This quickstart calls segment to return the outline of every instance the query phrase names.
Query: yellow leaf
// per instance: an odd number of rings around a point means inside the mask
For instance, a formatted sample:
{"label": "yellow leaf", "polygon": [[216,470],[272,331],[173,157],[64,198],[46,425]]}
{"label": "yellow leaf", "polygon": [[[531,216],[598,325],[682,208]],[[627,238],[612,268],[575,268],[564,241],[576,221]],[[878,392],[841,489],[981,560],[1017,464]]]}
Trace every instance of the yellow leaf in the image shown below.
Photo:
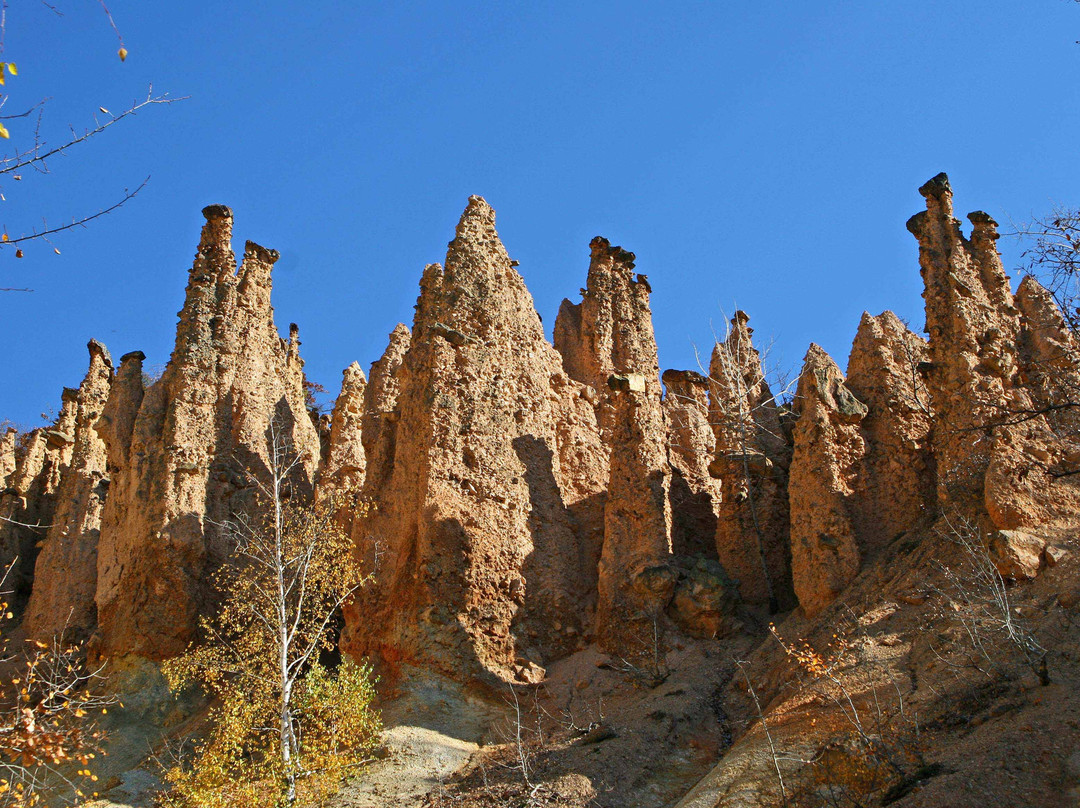
{"label": "yellow leaf", "polygon": [[18,74],[17,68],[15,63],[7,63],[6,67],[8,71],[13,76],[17,76]]}
{"label": "yellow leaf", "polygon": [[125,61],[128,54],[128,52],[126,48],[122,46],[118,52],[119,57],[122,62]]}
{"label": "yellow leaf", "polygon": [[0,235],[0,240],[4,241],[2,242],[7,242],[9,239],[7,233],[3,233],[1,237]]}
{"label": "yellow leaf", "polygon": [[0,123],[0,138],[6,139],[10,139],[10,134],[6,128]]}

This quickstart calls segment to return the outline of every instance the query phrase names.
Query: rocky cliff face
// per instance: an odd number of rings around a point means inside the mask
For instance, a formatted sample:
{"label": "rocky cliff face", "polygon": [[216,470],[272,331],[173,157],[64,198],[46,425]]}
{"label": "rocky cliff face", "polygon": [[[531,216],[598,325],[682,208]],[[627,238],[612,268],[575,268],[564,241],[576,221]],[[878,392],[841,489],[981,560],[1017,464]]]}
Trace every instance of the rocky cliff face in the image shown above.
{"label": "rocky cliff face", "polygon": [[392,422],[393,464],[388,474],[370,476],[363,492],[375,509],[353,527],[361,552],[378,559],[375,584],[348,614],[344,647],[351,652],[421,660],[459,673],[466,670],[529,678],[548,656],[575,646],[587,625],[590,591],[584,547],[574,529],[575,510],[602,485],[595,472],[604,466],[593,409],[580,385],[567,378],[559,356],[547,342],[532,300],[496,233],[494,211],[480,197],[470,197],[443,265],[428,265],[423,274],[411,340],[396,375],[399,392]]}
{"label": "rocky cliff face", "polygon": [[[206,219],[181,312],[174,352],[161,378],[140,398],[133,382],[116,403],[116,433],[107,449],[117,468],[99,542],[97,603],[103,653],[163,658],[182,651],[194,636],[196,617],[209,601],[207,571],[228,553],[228,541],[220,526],[238,511],[255,506],[253,486],[247,476],[266,469],[268,431],[272,422],[302,457],[308,487],[319,455],[318,437],[304,407],[299,341],[294,328],[287,342],[278,337],[270,304],[270,273],[277,254],[249,241],[238,273],[231,247],[232,215],[228,208],[212,205],[203,211]],[[126,425],[136,409],[130,441],[125,454]]]}
{"label": "rocky cliff face", "polygon": [[710,475],[709,468],[715,456],[715,435],[709,421],[709,380],[695,371],[666,370],[661,378],[666,392],[663,400],[664,418],[668,431],[667,438],[668,458],[672,474],[670,489],[673,551],[679,555],[716,558],[717,518],[722,500],[721,483]]}
{"label": "rocky cliff face", "polygon": [[935,418],[932,441],[937,464],[938,498],[943,512],[955,511],[972,520],[1000,528],[1034,527],[1049,522],[1064,510],[1074,515],[1080,503],[1077,489],[1070,481],[1050,475],[1048,465],[1059,455],[1059,443],[1021,375],[1023,358],[1018,355],[1022,331],[1030,331],[1015,305],[1009,282],[996,249],[996,222],[982,210],[969,214],[971,237],[965,238],[952,214],[952,193],[947,177],[942,173],[919,188],[926,200],[927,210],[912,217],[907,226],[919,241],[929,339],[930,367],[928,382]]}
{"label": "rocky cliff face", "polygon": [[769,605],[771,610],[791,608],[794,601],[791,578],[787,481],[791,452],[780,418],[779,409],[765,377],[759,352],[754,348],[747,314],[737,311],[726,339],[715,345],[710,363],[710,419],[715,435],[715,456],[709,470],[722,484],[715,545],[720,563],[739,583],[739,592],[746,602]]}
{"label": "rocky cliff face", "polygon": [[60,413],[51,427],[36,429],[26,436],[25,447],[17,460],[15,469],[8,478],[8,485],[0,499],[0,568],[7,571],[5,587],[15,595],[12,600],[16,608],[22,608],[30,594],[36,557],[39,547],[52,523],[56,497],[64,470],[71,460],[77,409],[78,390],[66,387],[62,393]]}
{"label": "rocky cliff face", "polygon": [[0,437],[0,563],[20,558],[12,577],[28,607],[25,628],[43,639],[66,625],[104,654],[166,658],[194,639],[197,615],[212,606],[207,575],[231,549],[224,522],[258,505],[251,476],[266,472],[268,433],[284,434],[303,460],[294,495],[311,498],[314,486],[359,492],[341,515],[374,582],[347,609],[342,648],[352,654],[432,665],[456,676],[536,682],[546,666],[588,643],[629,655],[659,634],[715,639],[741,630],[736,614],[764,620],[766,610],[821,611],[900,536],[917,534],[941,514],[960,512],[988,532],[1021,528],[1037,547],[1017,577],[1039,575],[1045,533],[1080,514],[1078,415],[1080,351],[1048,292],[1029,278],[1013,295],[995,249],[991,217],[973,213],[970,239],[952,217],[948,181],[940,176],[922,187],[928,210],[908,222],[919,241],[930,341],[923,341],[890,312],[861,318],[846,376],[817,345],[810,347],[791,406],[773,398],[744,312],[713,351],[708,378],[686,370],[659,375],[647,280],[634,272],[634,254],[594,238],[582,303],[564,301],[549,344],[529,293],[495,230],[495,212],[480,197],[470,197],[444,261],[424,269],[412,330],[399,324],[367,380],[358,363],[348,367],[322,446],[304,404],[298,329],[280,339],[269,300],[275,253],[248,241],[239,270],[231,248],[232,212],[209,206],[179,321],[174,352],[161,378],[144,390],[141,352],[125,354],[115,375],[104,347],[91,342],[91,367],[79,390],[65,390],[60,416],[50,428]]}
{"label": "rocky cliff face", "polygon": [[398,324],[389,336],[389,342],[382,356],[371,367],[370,380],[365,390],[361,426],[361,439],[367,466],[367,477],[373,490],[380,486],[392,469],[395,451],[396,423],[400,414],[397,408],[400,388],[399,371],[411,341],[411,331],[403,324]]}
{"label": "rocky cliff face", "polygon": [[84,639],[96,628],[97,551],[103,506],[108,488],[105,445],[96,428],[109,395],[113,376],[112,358],[102,344],[92,339],[89,344],[90,366],[76,396],[71,457],[57,487],[52,521],[36,561],[37,572],[24,623],[28,636],[47,643],[53,635],[63,633],[68,640]]}
{"label": "rocky cliff face", "polygon": [[344,371],[341,389],[332,411],[328,455],[320,466],[319,477],[321,486],[346,490],[358,490],[363,482],[366,466],[366,457],[361,436],[361,426],[367,381],[360,365],[354,362]]}
{"label": "rocky cliff face", "polygon": [[930,443],[932,416],[930,396],[925,380],[929,359],[926,341],[916,335],[892,312],[887,311],[876,317],[864,312],[849,356],[846,386],[868,410],[859,427],[867,447],[861,471],[855,483],[854,518],[864,549],[875,552],[900,535],[937,515],[935,462]]}
{"label": "rocky cliff face", "polygon": [[866,456],[866,445],[859,428],[868,411],[844,383],[843,376],[833,360],[817,344],[812,344],[805,358],[795,398],[796,422],[789,488],[790,498],[792,570],[794,589],[803,610],[809,616],[815,615],[849,584],[859,570],[862,552],[854,517],[855,480]]}

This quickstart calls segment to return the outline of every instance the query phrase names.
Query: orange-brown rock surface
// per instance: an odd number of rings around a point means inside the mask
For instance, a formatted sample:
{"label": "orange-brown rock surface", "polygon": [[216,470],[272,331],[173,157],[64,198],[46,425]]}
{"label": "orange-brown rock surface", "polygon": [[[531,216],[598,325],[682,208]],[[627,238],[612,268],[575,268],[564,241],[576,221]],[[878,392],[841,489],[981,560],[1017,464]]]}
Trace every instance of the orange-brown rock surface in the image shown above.
{"label": "orange-brown rock surface", "polygon": [[738,581],[741,596],[746,602],[768,604],[773,611],[795,605],[791,579],[787,482],[790,448],[781,424],[779,409],[765,377],[759,352],[754,348],[747,314],[737,311],[725,340],[715,344],[710,363],[710,395],[709,418],[715,434],[715,454],[710,473],[719,480],[722,488],[717,520],[716,543],[718,558],[725,570]]}
{"label": "orange-brown rock surface", "polygon": [[445,267],[433,263],[424,270],[411,341],[396,377],[400,389],[393,423],[393,464],[389,474],[370,476],[363,493],[375,508],[353,526],[359,549],[376,567],[376,580],[348,613],[343,647],[350,652],[423,660],[454,672],[485,671],[501,676],[531,678],[546,656],[573,647],[589,623],[589,602],[596,583],[583,560],[587,552],[574,529],[574,512],[605,483],[597,473],[605,468],[592,405],[563,370],[559,356],[546,340],[531,298],[497,235],[494,211],[481,197],[471,197],[447,252]]}
{"label": "orange-brown rock surface", "polygon": [[15,427],[8,427],[0,438],[0,489],[7,487],[9,480],[15,472],[17,464],[17,459],[16,455],[18,431]]}
{"label": "orange-brown rock surface", "polygon": [[601,395],[607,391],[607,378],[613,374],[641,373],[649,393],[659,397],[659,368],[649,300],[651,291],[646,276],[634,273],[636,255],[597,236],[590,243],[590,264],[581,303],[575,305],[569,300],[563,300],[554,328],[554,345],[563,358],[563,364],[570,377],[592,387]]}
{"label": "orange-brown rock surface", "polygon": [[62,633],[68,640],[85,639],[96,627],[97,550],[103,506],[108,488],[105,446],[96,428],[110,393],[113,371],[111,356],[100,342],[92,339],[89,344],[90,364],[86,376],[78,389],[71,456],[57,489],[51,524],[36,560],[34,583],[24,622],[29,637],[46,643]]}
{"label": "orange-brown rock surface", "polygon": [[320,485],[342,489],[355,490],[362,486],[366,465],[366,458],[361,436],[361,425],[367,380],[359,364],[355,362],[344,370],[341,389],[332,410],[328,454],[319,471]]}
{"label": "orange-brown rock surface", "polygon": [[221,525],[237,511],[254,506],[254,493],[248,476],[266,468],[268,427],[274,420],[304,460],[302,468],[309,484],[319,455],[318,439],[304,406],[302,366],[295,327],[287,342],[278,336],[270,303],[271,269],[278,254],[249,241],[238,272],[231,247],[232,212],[220,205],[204,209],[206,219],[179,319],[174,352],[160,379],[146,390],[139,405],[126,458],[121,458],[122,445],[108,447],[109,457],[119,460],[99,543],[97,605],[104,653],[163,658],[182,651],[194,636],[197,614],[208,604],[208,572],[230,550]]}
{"label": "orange-brown rock surface", "polygon": [[1015,304],[1021,315],[1021,327],[1019,336],[1020,380],[1038,410],[1045,411],[1047,423],[1063,446],[1060,472],[1080,468],[1080,408],[1074,405],[1080,401],[1080,346],[1052,296],[1033,276],[1027,276],[1021,282],[1015,296]]}
{"label": "orange-brown rock surface", "polygon": [[794,447],[789,480],[793,587],[803,610],[809,616],[815,615],[849,584],[859,570],[862,554],[854,516],[856,481],[867,450],[859,427],[868,410],[845,385],[843,375],[831,357],[816,344],[811,344],[799,378],[794,404],[798,417],[794,431]]}
{"label": "orange-brown rock surface", "polygon": [[[669,497],[670,474],[667,460],[666,435],[643,382],[638,390],[628,383],[613,391],[612,400],[614,411],[611,438],[610,474],[605,514],[604,542],[599,567],[599,593],[596,624],[597,635],[603,645],[613,651],[626,651],[628,645],[644,643],[651,634],[650,625],[662,616],[673,595],[678,573],[666,563],[671,560],[671,511]],[[615,386],[626,377],[612,376]]]}
{"label": "orange-brown rock surface", "polygon": [[715,456],[715,435],[709,422],[708,379],[693,371],[665,370],[662,376],[665,392],[663,403],[664,417],[667,427],[667,446],[672,475],[670,490],[673,552],[679,555],[694,555],[712,558],[716,556],[715,536],[718,512],[722,497],[721,484],[710,475],[709,466]]}
{"label": "orange-brown rock surface", "polygon": [[60,486],[62,474],[70,462],[74,440],[78,391],[71,388],[64,388],[61,398],[61,411],[52,426],[33,430],[26,438],[25,445],[0,500],[0,570],[7,570],[6,589],[13,593],[15,606],[23,606],[30,593],[38,548],[52,522],[56,493]]}
{"label": "orange-brown rock surface", "polygon": [[369,381],[365,390],[361,424],[361,438],[367,466],[367,475],[373,489],[379,486],[392,469],[395,451],[396,422],[400,414],[397,408],[400,389],[399,371],[411,341],[411,332],[405,324],[398,324],[390,334],[387,347],[380,359],[372,364]]}
{"label": "orange-brown rock surface", "polygon": [[863,552],[875,552],[896,537],[936,513],[935,464],[930,445],[931,414],[930,395],[924,379],[929,358],[926,341],[915,334],[892,312],[887,311],[875,317],[864,312],[849,356],[846,386],[869,409],[860,426],[867,448],[863,466],[855,483],[854,518]]}
{"label": "orange-brown rock surface", "polygon": [[947,177],[942,173],[920,187],[928,208],[910,219],[907,226],[919,241],[931,366],[928,381],[934,413],[933,445],[937,463],[938,498],[944,512],[956,511],[973,520],[1002,529],[1036,527],[1080,510],[1080,490],[1072,479],[1056,477],[1049,471],[1061,452],[1061,445],[1020,377],[1021,319],[995,244],[998,237],[995,220],[981,210],[968,215],[972,225],[971,238],[965,238],[952,214],[952,193]]}

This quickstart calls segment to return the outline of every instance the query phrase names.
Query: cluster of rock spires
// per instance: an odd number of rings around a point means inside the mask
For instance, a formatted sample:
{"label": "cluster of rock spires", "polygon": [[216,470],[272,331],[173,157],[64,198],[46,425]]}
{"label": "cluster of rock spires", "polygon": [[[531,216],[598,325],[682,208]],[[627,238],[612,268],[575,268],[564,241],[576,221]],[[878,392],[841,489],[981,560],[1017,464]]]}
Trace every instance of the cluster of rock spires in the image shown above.
{"label": "cluster of rock spires", "polygon": [[1080,467],[1076,407],[1060,407],[1080,385],[1077,345],[1049,294],[1029,277],[1014,295],[995,248],[995,222],[974,212],[970,239],[952,216],[949,181],[941,174],[920,188],[928,207],[907,224],[919,243],[929,342],[889,313],[862,316],[845,374],[817,344],[809,347],[793,398],[782,400],[769,388],[745,313],[736,312],[726,337],[714,347],[708,374],[659,369],[646,278],[634,272],[634,254],[595,238],[581,303],[563,302],[549,344],[530,294],[496,233],[494,210],[480,197],[470,197],[445,260],[424,269],[413,327],[399,325],[367,378],[357,363],[348,367],[331,417],[321,422],[307,411],[297,329],[280,339],[270,303],[272,252],[248,241],[239,270],[230,247],[233,214],[223,206],[208,207],[171,358],[161,378],[146,384],[138,351],[114,364],[102,344],[90,341],[90,368],[79,390],[65,390],[54,426],[0,440],[0,563],[11,563],[29,637],[45,638],[61,630],[88,639],[101,655],[167,659],[196,638],[198,617],[211,602],[207,575],[230,551],[221,523],[255,504],[249,475],[266,466],[270,425],[285,433],[302,462],[302,496],[343,489],[359,507],[340,514],[374,579],[347,608],[341,646],[347,653],[430,664],[447,671],[535,681],[549,661],[592,641],[624,654],[646,649],[660,623],[701,638],[737,631],[744,609],[821,611],[892,540],[945,514],[971,521],[997,547],[1002,569],[1015,576],[1038,573],[1041,530],[1080,512]]}

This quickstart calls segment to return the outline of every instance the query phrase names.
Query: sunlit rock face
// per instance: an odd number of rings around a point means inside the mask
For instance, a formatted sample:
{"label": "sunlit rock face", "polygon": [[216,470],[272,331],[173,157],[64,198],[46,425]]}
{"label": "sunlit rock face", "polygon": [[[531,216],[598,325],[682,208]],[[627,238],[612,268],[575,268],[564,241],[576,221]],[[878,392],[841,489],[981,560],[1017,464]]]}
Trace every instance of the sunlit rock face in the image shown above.
{"label": "sunlit rock face", "polygon": [[767,605],[772,611],[793,607],[795,600],[792,587],[787,484],[788,470],[791,460],[791,446],[781,421],[779,408],[765,377],[761,356],[753,344],[748,314],[737,310],[726,338],[714,346],[709,369],[710,398],[709,417],[715,436],[715,453],[709,472],[720,482],[721,492],[715,541],[719,562],[738,581],[741,598],[750,603]]}
{"label": "sunlit rock face", "polygon": [[[946,513],[955,512],[984,525],[1007,529],[1042,525],[1080,511],[1080,489],[1072,479],[1052,474],[1064,448],[1038,402],[1047,394],[1026,380],[1037,374],[1025,370],[1021,346],[1038,342],[1027,336],[1045,326],[1025,318],[1018,309],[995,245],[998,235],[995,220],[980,210],[968,215],[973,230],[967,239],[952,214],[952,192],[947,177],[941,173],[919,188],[928,208],[910,219],[907,226],[919,242],[919,258],[924,282],[930,365],[927,381],[934,413],[932,440],[936,464],[939,507]],[[1035,313],[1034,290],[1028,289],[1029,312],[1037,319],[1047,319]]]}
{"label": "sunlit rock face", "polygon": [[76,394],[71,454],[56,491],[55,506],[47,533],[36,560],[36,573],[24,624],[28,636],[48,644],[55,635],[63,635],[70,641],[85,640],[96,627],[97,552],[102,512],[109,485],[105,444],[97,428],[110,395],[113,378],[112,360],[105,346],[93,339],[89,344],[90,366]]}
{"label": "sunlit rock face", "polygon": [[180,314],[174,351],[162,375],[140,399],[133,383],[118,408],[118,423],[128,423],[132,406],[138,406],[128,439],[126,426],[107,438],[107,450],[115,469],[102,519],[98,556],[96,600],[102,653],[164,658],[181,652],[195,636],[197,618],[210,604],[209,572],[231,549],[221,525],[236,513],[255,506],[255,490],[248,475],[264,473],[268,455],[267,435],[272,421],[303,459],[297,485],[309,487],[319,455],[318,436],[304,406],[298,332],[294,326],[287,341],[279,337],[270,303],[271,269],[278,254],[249,241],[238,272],[231,246],[233,213],[217,204],[203,210],[206,220]]}
{"label": "sunlit rock face", "polygon": [[588,627],[595,597],[595,571],[590,573],[585,544],[577,527],[577,513],[589,509],[605,483],[606,461],[593,408],[582,386],[563,371],[561,357],[546,340],[531,298],[496,233],[494,211],[481,197],[470,197],[443,265],[431,264],[424,270],[413,328],[399,367],[391,372],[397,397],[388,393],[373,397],[364,419],[379,424],[363,493],[371,511],[352,526],[357,547],[376,577],[346,615],[345,651],[391,659],[421,660],[458,674],[469,671],[507,678],[530,678],[547,659],[575,647]]}
{"label": "sunlit rock face", "polygon": [[0,568],[6,576],[4,590],[11,593],[9,600],[16,610],[22,609],[30,595],[38,550],[53,522],[57,493],[60,487],[63,473],[70,464],[74,446],[79,390],[66,388],[62,391],[60,412],[51,426],[34,429],[23,438],[23,445],[16,455],[15,466],[0,497]]}

